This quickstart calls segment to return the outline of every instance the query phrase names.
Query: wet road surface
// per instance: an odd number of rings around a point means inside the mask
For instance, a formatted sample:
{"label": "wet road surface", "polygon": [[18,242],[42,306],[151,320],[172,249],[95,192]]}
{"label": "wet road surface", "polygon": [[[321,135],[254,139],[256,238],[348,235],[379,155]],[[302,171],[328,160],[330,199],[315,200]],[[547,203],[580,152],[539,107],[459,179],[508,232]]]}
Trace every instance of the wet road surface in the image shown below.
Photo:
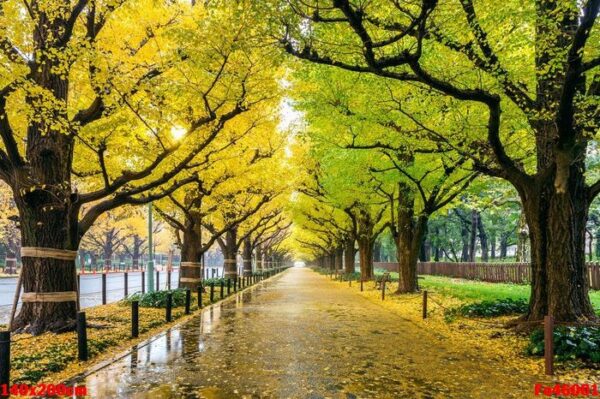
{"label": "wet road surface", "polygon": [[508,368],[498,361],[484,358],[473,349],[449,347],[442,337],[398,316],[350,291],[338,288],[325,277],[307,269],[293,268],[243,293],[209,309],[185,325],[172,329],[149,344],[139,348],[120,360],[78,382],[87,386],[90,397],[105,398],[429,398],[526,398],[532,396],[534,377]]}

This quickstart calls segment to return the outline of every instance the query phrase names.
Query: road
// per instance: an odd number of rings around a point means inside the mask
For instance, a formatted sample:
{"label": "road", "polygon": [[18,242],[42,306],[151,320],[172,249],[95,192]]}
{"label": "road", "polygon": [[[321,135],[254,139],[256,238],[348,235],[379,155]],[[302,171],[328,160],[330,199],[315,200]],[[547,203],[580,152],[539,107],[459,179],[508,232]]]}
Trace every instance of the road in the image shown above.
{"label": "road", "polygon": [[326,278],[308,269],[293,268],[205,311],[186,324],[175,327],[108,366],[77,382],[87,385],[90,397],[103,398],[426,398],[531,398],[536,377],[515,369],[470,348],[454,347],[439,334],[393,313],[350,290],[341,289]]}
{"label": "road", "polygon": [[[102,283],[100,274],[82,274],[80,280],[81,288],[80,303],[82,308],[93,306],[101,304],[102,296],[101,298]],[[16,290],[17,278],[2,278],[0,281],[0,323],[7,323],[9,317],[15,290]],[[116,302],[124,297],[124,273],[107,273],[107,302]],[[137,291],[141,291],[141,272],[128,272],[128,290],[129,294],[133,293]],[[167,282],[167,272],[160,272],[159,282],[162,289],[166,288]],[[173,271],[171,278],[171,284],[172,288],[177,287],[178,279],[178,271]]]}

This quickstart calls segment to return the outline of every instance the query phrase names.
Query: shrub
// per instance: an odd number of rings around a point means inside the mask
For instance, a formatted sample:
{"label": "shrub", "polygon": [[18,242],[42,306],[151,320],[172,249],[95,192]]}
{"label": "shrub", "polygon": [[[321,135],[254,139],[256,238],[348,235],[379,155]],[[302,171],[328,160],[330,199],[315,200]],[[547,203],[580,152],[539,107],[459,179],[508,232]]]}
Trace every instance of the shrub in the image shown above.
{"label": "shrub", "polygon": [[[214,283],[215,287],[220,287],[221,281],[226,287],[227,282],[226,279],[222,278],[211,278],[207,279],[204,279],[202,282],[203,287],[208,287],[212,284]],[[233,284],[233,280],[232,283],[230,284]]]}
{"label": "shrub", "polygon": [[167,301],[167,294],[172,292],[173,296],[172,306],[176,307],[185,305],[186,293],[184,289],[176,289],[172,290],[155,291],[144,294],[137,292],[129,296],[123,300],[126,303],[130,303],[134,301],[138,301],[140,307],[144,307],[165,308]]}
{"label": "shrub", "polygon": [[446,311],[446,316],[453,317],[451,316],[479,317],[494,317],[506,315],[525,313],[528,309],[528,304],[526,300],[521,299],[515,300],[506,298],[493,301],[484,301],[463,305]]}
{"label": "shrub", "polygon": [[[560,326],[555,328],[553,333],[554,345],[554,350],[556,358],[560,360],[571,360],[578,359],[595,363],[600,363],[600,328],[596,327],[578,327]],[[536,330],[531,334],[527,351],[528,355],[540,356],[544,356],[544,334],[543,330]]]}

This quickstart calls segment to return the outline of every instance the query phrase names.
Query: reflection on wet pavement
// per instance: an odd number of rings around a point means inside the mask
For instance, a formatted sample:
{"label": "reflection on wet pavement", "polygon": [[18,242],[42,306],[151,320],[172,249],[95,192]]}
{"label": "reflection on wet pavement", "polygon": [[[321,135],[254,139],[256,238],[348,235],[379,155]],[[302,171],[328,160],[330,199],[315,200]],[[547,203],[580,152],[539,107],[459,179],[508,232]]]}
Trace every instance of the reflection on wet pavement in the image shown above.
{"label": "reflection on wet pavement", "polygon": [[479,354],[466,348],[453,348],[445,345],[443,338],[389,312],[348,290],[338,289],[326,278],[306,269],[293,268],[223,303],[208,309],[185,325],[173,329],[149,344],[84,380],[92,397],[105,398],[411,398],[526,398],[533,390],[533,378],[514,370],[509,370],[494,360],[480,358]]}

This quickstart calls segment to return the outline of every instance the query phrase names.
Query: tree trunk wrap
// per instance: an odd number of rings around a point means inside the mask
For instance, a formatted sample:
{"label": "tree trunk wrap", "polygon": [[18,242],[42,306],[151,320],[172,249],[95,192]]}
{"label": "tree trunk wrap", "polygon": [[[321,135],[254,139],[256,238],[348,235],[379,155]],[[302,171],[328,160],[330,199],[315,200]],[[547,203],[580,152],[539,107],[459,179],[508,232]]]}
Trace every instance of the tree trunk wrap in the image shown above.
{"label": "tree trunk wrap", "polygon": [[77,251],[43,247],[30,247],[24,246],[21,251],[23,262],[22,276],[24,292],[21,298],[23,303],[20,313],[14,321],[12,328],[19,331],[26,331],[35,334],[46,331],[60,332],[74,327],[74,318],[77,308],[77,284],[75,262]]}

